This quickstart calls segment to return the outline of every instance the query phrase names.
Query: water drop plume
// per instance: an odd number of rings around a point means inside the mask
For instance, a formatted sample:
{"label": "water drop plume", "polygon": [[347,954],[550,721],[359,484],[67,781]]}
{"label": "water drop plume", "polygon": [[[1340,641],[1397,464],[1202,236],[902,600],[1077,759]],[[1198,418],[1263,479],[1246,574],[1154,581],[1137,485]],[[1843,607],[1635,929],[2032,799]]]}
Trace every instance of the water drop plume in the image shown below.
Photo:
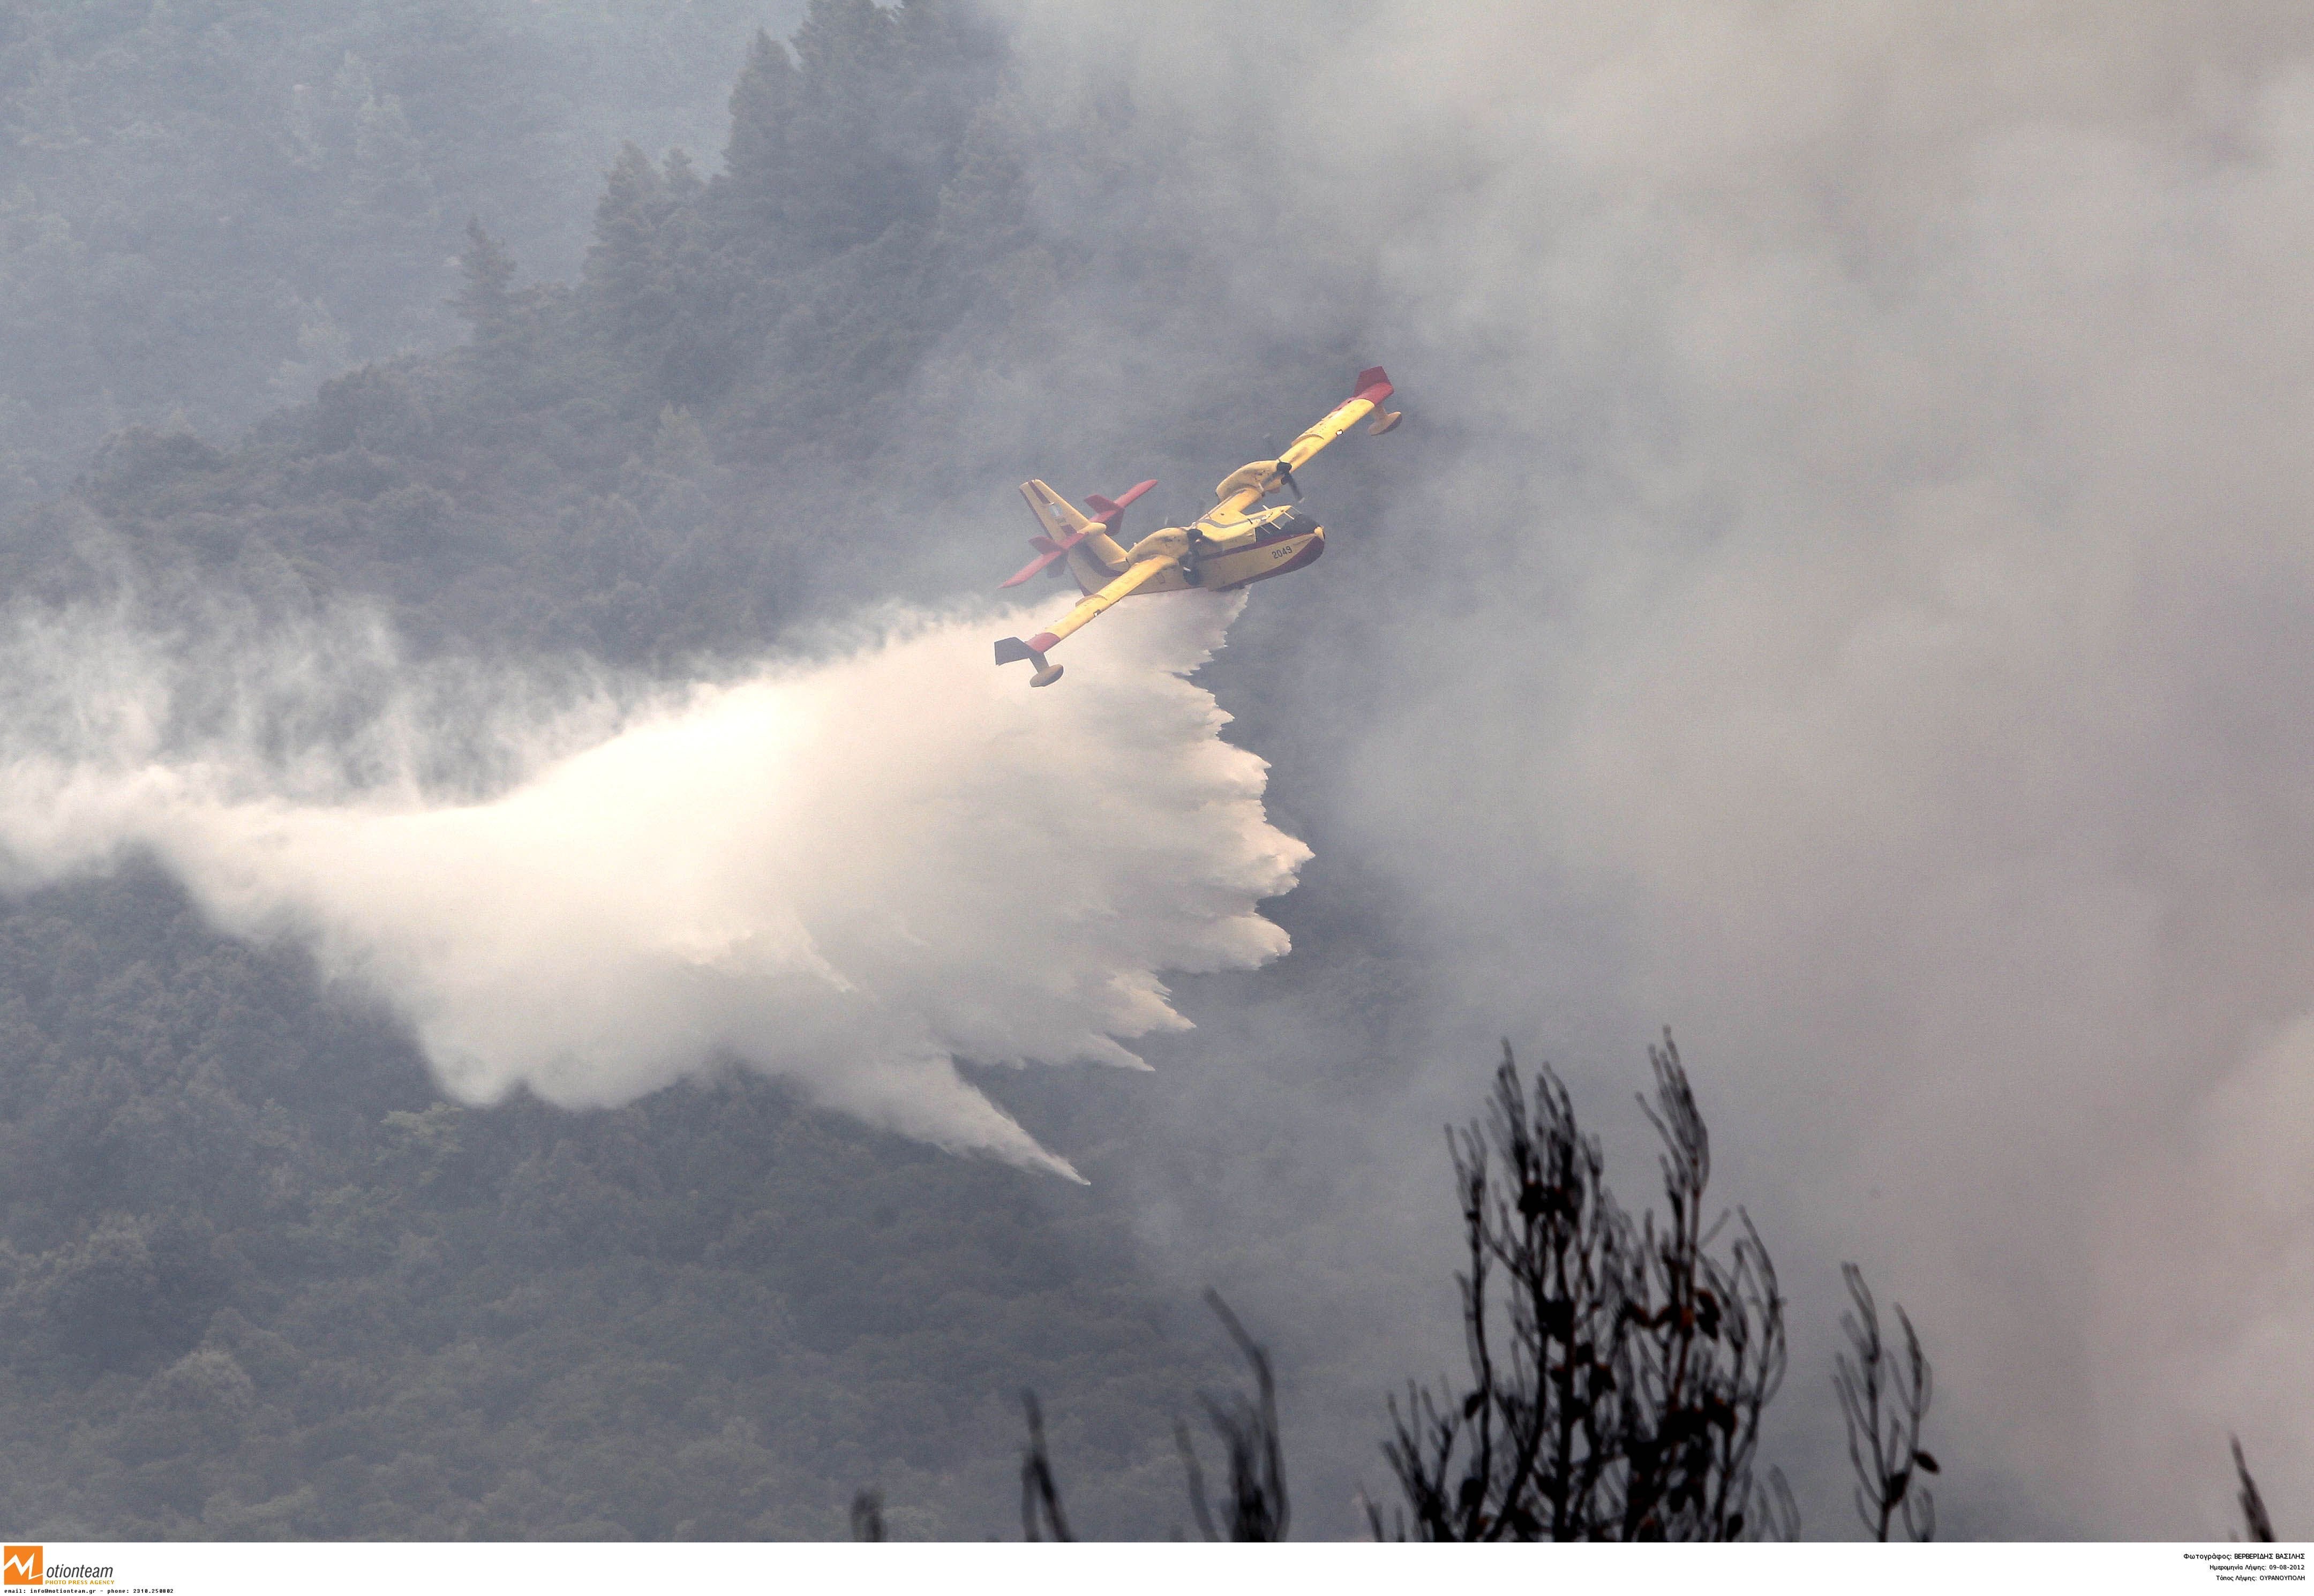
{"label": "water drop plume", "polygon": [[[0,740],[0,850],[18,886],[154,856],[225,931],[307,944],[329,977],[375,994],[405,1018],[448,1091],[483,1103],[521,1087],[570,1107],[623,1104],[687,1075],[739,1065],[783,1078],[822,1104],[931,1143],[1076,1177],[957,1071],[957,1063],[1140,1065],[1132,1039],[1184,1027],[1163,977],[1259,966],[1289,946],[1257,905],[1290,887],[1309,851],[1267,820],[1264,762],[1222,737],[1228,718],[1188,675],[1219,647],[1240,601],[1195,595],[1123,608],[1073,642],[1066,681],[1045,692],[990,664],[990,639],[1035,628],[1029,613],[906,615],[812,661],[786,660],[687,689],[555,691],[499,676],[417,691],[380,637],[238,647],[231,694],[179,649],[86,618],[20,617],[0,660],[20,710]],[[462,790],[441,772],[481,764],[496,774]],[[357,679],[369,696],[358,713],[342,701]]]}

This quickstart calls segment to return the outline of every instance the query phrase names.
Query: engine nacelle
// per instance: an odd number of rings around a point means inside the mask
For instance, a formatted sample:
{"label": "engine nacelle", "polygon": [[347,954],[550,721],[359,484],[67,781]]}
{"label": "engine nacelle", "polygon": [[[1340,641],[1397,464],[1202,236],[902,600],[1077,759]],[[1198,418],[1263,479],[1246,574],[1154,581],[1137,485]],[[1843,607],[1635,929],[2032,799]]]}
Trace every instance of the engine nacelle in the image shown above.
{"label": "engine nacelle", "polygon": [[1225,499],[1234,493],[1247,489],[1266,493],[1274,489],[1277,481],[1278,461],[1252,461],[1229,475],[1215,489],[1216,501]]}

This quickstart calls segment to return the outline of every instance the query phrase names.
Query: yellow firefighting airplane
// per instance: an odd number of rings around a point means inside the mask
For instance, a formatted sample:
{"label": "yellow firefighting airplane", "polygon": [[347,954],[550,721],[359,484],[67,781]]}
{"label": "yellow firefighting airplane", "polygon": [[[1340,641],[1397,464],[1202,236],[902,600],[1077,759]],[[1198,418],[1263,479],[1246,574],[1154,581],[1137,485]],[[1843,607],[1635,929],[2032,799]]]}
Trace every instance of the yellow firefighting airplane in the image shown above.
{"label": "yellow firefighting airplane", "polygon": [[997,665],[1029,659],[1035,666],[1032,686],[1047,686],[1061,678],[1064,667],[1047,662],[1047,651],[1125,596],[1197,588],[1225,592],[1313,564],[1323,551],[1324,528],[1294,506],[1254,508],[1282,487],[1301,498],[1293,472],[1360,419],[1373,414],[1369,434],[1383,434],[1398,425],[1402,413],[1382,409],[1394,389],[1379,366],[1360,373],[1354,395],[1299,436],[1278,459],[1250,462],[1217,484],[1215,506],[1189,526],[1161,529],[1126,549],[1115,541],[1126,507],[1156,484],[1145,481],[1114,500],[1095,495],[1086,501],[1095,515],[1084,516],[1040,480],[1020,488],[1044,532],[1030,541],[1039,556],[1002,585],[1016,586],[1044,569],[1057,579],[1065,569],[1086,595],[1052,628],[1027,639],[1003,638],[994,646]]}

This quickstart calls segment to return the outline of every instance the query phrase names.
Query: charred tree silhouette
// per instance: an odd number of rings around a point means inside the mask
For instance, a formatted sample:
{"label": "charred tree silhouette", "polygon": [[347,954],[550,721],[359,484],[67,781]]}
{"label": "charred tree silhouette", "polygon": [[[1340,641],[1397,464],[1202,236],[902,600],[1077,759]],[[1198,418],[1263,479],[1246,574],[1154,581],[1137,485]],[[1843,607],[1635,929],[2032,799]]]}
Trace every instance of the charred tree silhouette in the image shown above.
{"label": "charred tree silhouette", "polygon": [[1899,1514],[1909,1539],[1924,1542],[1934,1539],[1934,1500],[1919,1477],[1940,1472],[1936,1459],[1920,1446],[1921,1426],[1932,1396],[1932,1371],[1912,1324],[1901,1304],[1894,1310],[1905,1343],[1901,1361],[1884,1341],[1876,1302],[1859,1267],[1849,1262],[1841,1269],[1854,1306],[1841,1321],[1850,1348],[1840,1356],[1834,1378],[1846,1429],[1849,1454],[1858,1479],[1854,1501],[1860,1521],[1877,1541],[1886,1542]]}
{"label": "charred tree silhouette", "polygon": [[1275,1541],[1285,1539],[1289,1512],[1276,1404],[1274,1373],[1265,1348],[1253,1340],[1217,1292],[1209,1288],[1204,1295],[1254,1372],[1258,1395],[1252,1398],[1235,1392],[1224,1402],[1209,1395],[1200,1396],[1208,1418],[1229,1459],[1229,1494],[1209,1505],[1204,1477],[1186,1424],[1176,1422],[1176,1441],[1187,1471],[1188,1496],[1199,1528],[1206,1540]]}
{"label": "charred tree silhouette", "polygon": [[2244,1452],[2238,1437],[2229,1437],[2239,1488],[2238,1501],[2243,1514],[2248,1539],[2255,1541],[2274,1542],[2276,1537],[2271,1519],[2257,1483],[2248,1468]]}
{"label": "charred tree silhouette", "polygon": [[[1797,1512],[1780,1477],[1754,1477],[1760,1422],[1786,1371],[1783,1304],[1770,1257],[1746,1215],[1722,1248],[1728,1215],[1706,1218],[1709,1136],[1669,1032],[1650,1054],[1656,1090],[1639,1100],[1659,1136],[1666,1213],[1631,1220],[1613,1200],[1597,1140],[1582,1133],[1565,1087],[1546,1064],[1524,1085],[1507,1042],[1484,1118],[1447,1133],[1463,1221],[1465,1270],[1459,1276],[1470,1379],[1463,1388],[1409,1386],[1404,1408],[1391,1400],[1392,1434],[1382,1449],[1405,1499],[1397,1530],[1426,1539],[1725,1539],[1797,1532]],[[1376,1538],[1383,1533],[1381,1512],[1368,1507]]]}
{"label": "charred tree silhouette", "polygon": [[1021,1465],[1023,1531],[1025,1540],[1070,1541],[1075,1539],[1067,1524],[1051,1465],[1038,1403],[1033,1391],[1023,1390],[1022,1398],[1030,1441]]}
{"label": "charred tree silhouette", "polygon": [[862,1542],[881,1542],[887,1539],[881,1495],[874,1490],[863,1489],[853,1496],[850,1510],[852,1539]]}

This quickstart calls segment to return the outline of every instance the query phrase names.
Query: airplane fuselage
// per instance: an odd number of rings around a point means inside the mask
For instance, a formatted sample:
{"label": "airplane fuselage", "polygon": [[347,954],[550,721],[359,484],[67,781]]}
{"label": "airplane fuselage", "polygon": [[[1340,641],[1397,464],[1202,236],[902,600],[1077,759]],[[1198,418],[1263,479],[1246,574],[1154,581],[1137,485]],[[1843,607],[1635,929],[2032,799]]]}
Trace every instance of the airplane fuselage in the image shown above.
{"label": "airplane fuselage", "polygon": [[[1166,527],[1142,538],[1126,554],[1126,566],[1157,557],[1174,562],[1138,588],[1135,595],[1181,591],[1192,587],[1211,591],[1228,591],[1306,567],[1323,554],[1325,531],[1322,525],[1291,507],[1279,507],[1222,522],[1202,520],[1189,527]],[[1115,576],[1088,554],[1072,552],[1071,572],[1085,593],[1093,593]]]}

